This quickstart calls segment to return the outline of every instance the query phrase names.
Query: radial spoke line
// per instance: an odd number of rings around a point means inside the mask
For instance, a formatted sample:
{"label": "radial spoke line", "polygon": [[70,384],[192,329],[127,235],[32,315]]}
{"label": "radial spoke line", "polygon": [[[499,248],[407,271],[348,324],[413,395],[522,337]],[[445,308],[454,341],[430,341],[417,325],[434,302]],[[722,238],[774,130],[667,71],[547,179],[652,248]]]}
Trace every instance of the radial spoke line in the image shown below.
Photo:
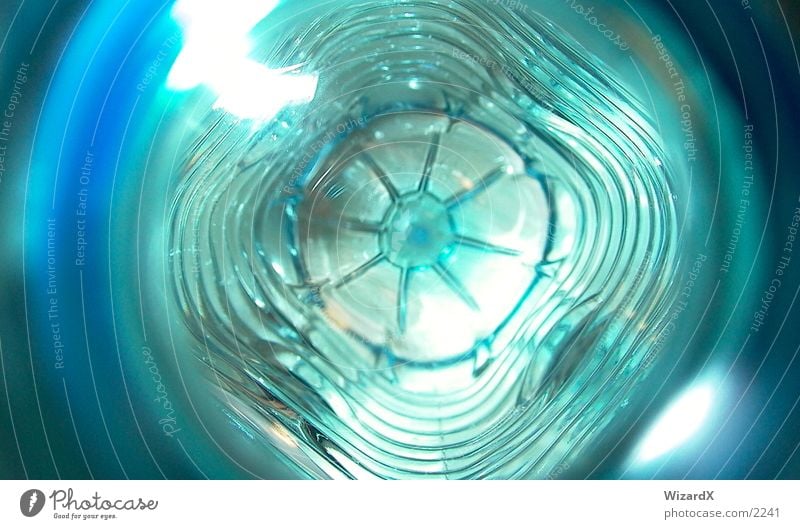
{"label": "radial spoke line", "polygon": [[398,327],[401,333],[405,333],[407,326],[407,308],[408,298],[409,282],[411,271],[407,268],[403,268],[400,273],[397,304],[397,317]]}
{"label": "radial spoke line", "polygon": [[359,277],[384,260],[383,254],[377,254],[377,255],[342,277],[332,285],[335,289]]}
{"label": "radial spoke line", "polygon": [[433,136],[432,140],[429,146],[426,158],[418,188],[419,191],[427,191],[428,189],[433,166],[437,157],[441,141],[441,132],[436,132]]}
{"label": "radial spoke line", "polygon": [[436,263],[433,268],[450,289],[455,293],[473,310],[478,311],[479,308],[477,303],[458,279],[440,263]]}
{"label": "radial spoke line", "polygon": [[448,208],[451,208],[458,205],[463,202],[468,201],[486,190],[492,185],[504,176],[508,174],[504,168],[494,170],[487,174],[477,182],[470,188],[454,194],[445,203]]}
{"label": "radial spoke line", "polygon": [[480,240],[465,236],[459,236],[455,239],[458,244],[485,251],[510,256],[519,256],[523,252],[512,248],[496,245]]}
{"label": "radial spoke line", "polygon": [[383,169],[372,156],[369,152],[365,151],[360,154],[361,159],[365,163],[381,182],[393,201],[395,201],[399,196],[399,192]]}

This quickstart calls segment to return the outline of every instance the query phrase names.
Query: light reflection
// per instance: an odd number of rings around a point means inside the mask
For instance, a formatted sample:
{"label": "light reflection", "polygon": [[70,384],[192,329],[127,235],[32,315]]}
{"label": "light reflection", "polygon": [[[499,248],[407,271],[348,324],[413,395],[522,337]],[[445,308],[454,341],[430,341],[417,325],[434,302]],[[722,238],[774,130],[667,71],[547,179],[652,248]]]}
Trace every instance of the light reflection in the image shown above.
{"label": "light reflection", "polygon": [[654,424],[641,443],[637,455],[637,461],[641,463],[647,463],[667,453],[683,444],[698,432],[709,415],[715,394],[715,385],[707,382],[689,389],[680,395],[675,400]]}
{"label": "light reflection", "polygon": [[278,4],[278,0],[235,0],[219,3],[202,0],[178,0],[172,11],[172,16],[182,28],[184,45],[168,75],[167,87],[176,90],[187,90],[202,85],[212,90],[217,97],[213,107],[227,111],[236,116],[244,119],[267,120],[275,116],[284,106],[311,101],[317,88],[317,76],[296,74],[299,65],[281,69],[271,69],[247,56],[253,48],[247,35],[258,22],[268,15]]}

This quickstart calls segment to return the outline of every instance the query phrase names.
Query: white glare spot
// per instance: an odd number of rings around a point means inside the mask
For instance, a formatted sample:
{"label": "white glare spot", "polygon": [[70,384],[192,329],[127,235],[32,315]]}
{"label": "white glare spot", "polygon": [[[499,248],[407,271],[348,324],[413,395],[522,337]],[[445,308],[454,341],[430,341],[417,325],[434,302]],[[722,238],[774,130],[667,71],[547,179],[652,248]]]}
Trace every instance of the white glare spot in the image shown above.
{"label": "white glare spot", "polygon": [[642,441],[639,448],[637,458],[639,462],[648,462],[678,447],[690,438],[699,430],[710,411],[714,394],[714,390],[711,384],[705,384],[687,390],[677,398],[656,422]]}
{"label": "white glare spot", "polygon": [[225,2],[213,2],[206,0],[178,0],[172,11],[172,15],[182,28],[184,45],[169,73],[167,87],[184,91],[203,84],[218,96],[213,108],[221,108],[241,118],[268,120],[287,105],[310,101],[316,92],[317,76],[291,73],[300,65],[282,69],[271,69],[247,56],[253,48],[247,33],[277,6],[279,0],[229,0]]}

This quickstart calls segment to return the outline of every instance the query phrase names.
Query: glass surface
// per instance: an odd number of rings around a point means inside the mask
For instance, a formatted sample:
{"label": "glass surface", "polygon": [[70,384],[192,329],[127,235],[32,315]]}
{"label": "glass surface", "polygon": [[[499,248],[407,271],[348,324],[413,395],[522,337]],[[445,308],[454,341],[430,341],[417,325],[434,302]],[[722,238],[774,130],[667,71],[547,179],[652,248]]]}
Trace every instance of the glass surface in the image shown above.
{"label": "glass surface", "polygon": [[291,75],[318,77],[317,91],[309,103],[288,106],[254,133],[246,123],[211,116],[182,174],[173,210],[172,265],[183,312],[209,350],[208,365],[226,375],[228,392],[245,395],[255,385],[284,402],[294,417],[262,410],[291,431],[296,442],[346,475],[476,477],[546,475],[565,458],[575,457],[647,372],[646,359],[657,348],[662,322],[675,291],[670,281],[677,261],[673,177],[659,139],[643,110],[586,51],[580,53],[542,17],[525,17],[478,2],[357,2],[303,21],[302,37],[270,47],[269,63],[282,67],[298,64]]}
{"label": "glass surface", "polygon": [[0,105],[7,114],[0,125],[0,215],[6,236],[0,248],[0,366],[4,401],[0,409],[0,476],[38,478],[270,478],[281,477],[782,478],[800,475],[796,298],[800,269],[793,256],[800,221],[796,111],[800,71],[792,41],[797,32],[797,8],[790,0],[731,5],[723,0],[622,1],[276,0],[117,2],[9,0],[1,5]]}

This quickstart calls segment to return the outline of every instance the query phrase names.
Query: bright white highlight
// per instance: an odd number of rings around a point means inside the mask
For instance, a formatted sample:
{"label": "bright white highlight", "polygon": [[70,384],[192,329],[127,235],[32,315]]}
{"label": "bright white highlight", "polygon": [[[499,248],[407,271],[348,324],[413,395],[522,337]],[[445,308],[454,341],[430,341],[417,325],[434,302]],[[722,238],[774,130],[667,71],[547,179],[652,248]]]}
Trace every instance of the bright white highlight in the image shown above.
{"label": "bright white highlight", "polygon": [[665,454],[684,443],[698,431],[709,414],[715,393],[714,388],[711,384],[707,383],[687,390],[677,398],[657,421],[647,434],[641,444],[636,458],[640,462],[645,463]]}
{"label": "bright white highlight", "polygon": [[270,13],[278,5],[278,0],[229,0],[222,2],[211,0],[178,0],[171,14],[183,29],[184,45],[169,73],[167,87],[177,90],[187,90],[204,84],[218,96],[213,106],[245,119],[268,120],[287,105],[307,102],[314,98],[317,85],[317,76],[291,73],[300,66],[283,69],[271,69],[247,57],[252,48],[248,35],[255,25]]}

